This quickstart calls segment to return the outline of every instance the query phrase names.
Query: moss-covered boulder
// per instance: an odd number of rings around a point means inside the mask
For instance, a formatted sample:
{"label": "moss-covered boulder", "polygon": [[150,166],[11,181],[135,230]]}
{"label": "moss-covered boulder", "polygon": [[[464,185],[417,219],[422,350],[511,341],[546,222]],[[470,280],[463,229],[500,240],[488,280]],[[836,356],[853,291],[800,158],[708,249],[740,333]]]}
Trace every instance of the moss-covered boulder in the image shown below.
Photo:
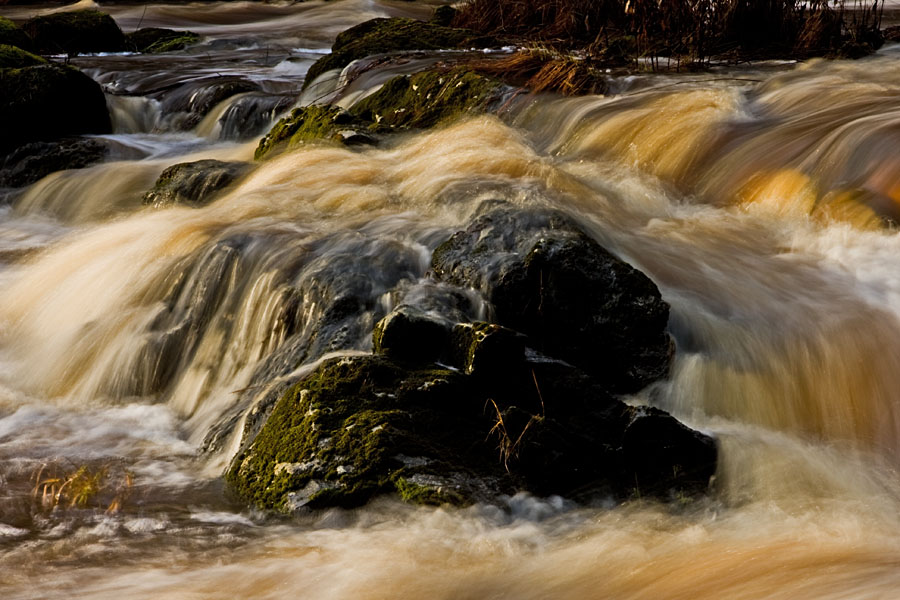
{"label": "moss-covered boulder", "polygon": [[73,67],[49,64],[14,69],[0,69],[0,130],[4,131],[0,139],[0,153],[5,153],[25,143],[83,134],[102,134],[111,132],[111,124],[104,94],[99,85],[89,77]]}
{"label": "moss-covered boulder", "polygon": [[375,140],[364,133],[369,124],[338,107],[327,105],[312,105],[294,109],[288,116],[281,119],[261,140],[253,156],[258,160],[268,158],[281,151],[308,142],[326,140],[349,145],[362,144],[374,144]]}
{"label": "moss-covered boulder", "polygon": [[47,61],[41,57],[15,46],[0,44],[0,69],[11,68],[18,68],[46,64]]}
{"label": "moss-covered boulder", "polygon": [[32,142],[19,147],[0,161],[0,187],[22,187],[33,183],[54,172],[63,170],[84,168],[100,162],[106,158],[109,152],[108,146],[100,140],[89,138],[68,138],[63,140],[44,142]]}
{"label": "moss-covered boulder", "polygon": [[26,50],[32,50],[33,46],[31,38],[21,28],[8,18],[0,17],[0,44],[14,46]]}
{"label": "moss-covered boulder", "polygon": [[118,52],[128,50],[124,34],[110,15],[94,10],[80,10],[69,12],[61,12],[35,17],[25,22],[22,28],[33,40],[36,50],[42,54],[80,54],[98,52]]}
{"label": "moss-covered boulder", "polygon": [[143,28],[126,34],[126,43],[130,50],[143,53],[161,53],[182,50],[188,46],[197,43],[200,39],[199,35],[190,31],[183,31],[160,28]]}
{"label": "moss-covered boulder", "polygon": [[482,379],[437,365],[412,367],[383,356],[353,356],[327,360],[283,395],[254,439],[246,439],[226,474],[226,482],[239,497],[257,507],[291,513],[302,509],[360,505],[376,495],[394,492],[407,501],[426,504],[490,502],[515,491],[526,490],[541,495],[560,494],[579,500],[629,496],[682,497],[705,491],[716,464],[716,449],[712,439],[686,428],[661,410],[630,407],[608,396],[591,379],[570,366],[545,359],[529,362],[524,369],[495,372],[499,385],[484,389]]}
{"label": "moss-covered boulder", "polygon": [[372,129],[381,132],[410,128],[429,128],[442,121],[454,119],[466,114],[481,112],[498,99],[505,86],[497,80],[475,73],[464,68],[456,68],[449,70],[433,70],[423,71],[410,76],[399,76],[390,80],[376,92],[357,103],[351,109],[351,113],[373,124]]}
{"label": "moss-covered boulder", "polygon": [[655,284],[642,273],[614,256],[588,237],[566,216],[556,211],[528,211],[500,208],[478,217],[466,230],[457,233],[433,252],[432,269],[439,280],[480,290],[494,306],[497,322],[527,335],[531,347],[585,369],[615,393],[634,392],[657,380],[667,376],[673,350],[671,339],[666,330],[669,310]]}
{"label": "moss-covered boulder", "polygon": [[201,160],[196,162],[180,163],[166,168],[157,180],[153,188],[144,195],[143,205],[151,205],[155,208],[162,208],[178,204],[196,207],[207,204],[213,200],[217,192],[228,186],[249,170],[250,164],[239,162],[226,162],[214,160]]}
{"label": "moss-covered boulder", "polygon": [[377,18],[360,24],[345,31],[338,35],[333,45],[331,54],[321,57],[308,71],[304,85],[305,87],[326,71],[343,68],[353,61],[368,56],[400,51],[453,49],[490,46],[495,44],[496,40],[485,38],[479,34],[470,30],[447,27],[443,25],[402,18]]}

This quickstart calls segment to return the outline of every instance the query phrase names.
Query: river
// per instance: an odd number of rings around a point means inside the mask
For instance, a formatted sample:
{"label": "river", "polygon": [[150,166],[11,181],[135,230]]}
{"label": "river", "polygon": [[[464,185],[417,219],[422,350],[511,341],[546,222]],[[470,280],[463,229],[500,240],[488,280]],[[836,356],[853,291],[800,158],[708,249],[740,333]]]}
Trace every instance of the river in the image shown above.
{"label": "river", "polygon": [[[900,235],[882,222],[897,218],[900,187],[900,46],[856,62],[773,63],[701,73],[618,76],[609,96],[520,98],[501,111],[363,150],[314,144],[269,160],[208,207],[155,210],[141,205],[142,194],[169,164],[204,158],[248,161],[272,118],[295,100],[306,71],[340,31],[365,19],[388,15],[428,16],[429,4],[384,0],[315,0],[299,4],[103,5],[126,31],[150,25],[192,30],[204,37],[199,47],[172,54],[87,56],[72,61],[107,88],[115,127],[111,159],[95,167],[52,174],[0,209],[0,594],[5,598],[405,598],[804,599],[897,598],[900,579]],[[678,346],[672,376],[628,400],[656,404],[720,441],[720,462],[710,497],[671,507],[638,500],[619,505],[577,506],[563,498],[510,497],[503,505],[462,509],[410,507],[387,497],[355,511],[333,510],[282,520],[255,513],[227,499],[220,477],[239,441],[241,417],[278,382],[294,380],[327,352],[369,349],[372,323],[406,294],[426,293],[429,254],[489,199],[565,209],[595,238],[653,278],[672,308],[669,326]],[[84,465],[106,472],[109,489],[101,507],[53,510],[41,501],[48,481]],[[328,286],[368,297],[372,306],[336,345],[317,347],[312,339]],[[226,99],[189,130],[162,89],[190,96],[227,77],[251,82],[255,90]],[[289,308],[307,320],[289,331],[284,318]],[[37,9],[4,7],[4,14],[19,18]]]}

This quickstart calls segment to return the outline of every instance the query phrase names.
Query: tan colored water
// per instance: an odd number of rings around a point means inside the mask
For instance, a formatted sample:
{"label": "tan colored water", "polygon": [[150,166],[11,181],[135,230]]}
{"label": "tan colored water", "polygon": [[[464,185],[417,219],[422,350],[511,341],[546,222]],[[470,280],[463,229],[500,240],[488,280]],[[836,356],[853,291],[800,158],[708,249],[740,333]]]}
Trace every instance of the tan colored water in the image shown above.
{"label": "tan colored water", "polygon": [[[202,158],[249,161],[255,144],[215,140],[210,121],[193,133],[148,132],[150,102],[116,102],[124,126],[112,138],[148,156],[47,177],[0,214],[0,590],[4,598],[82,597],[87,598],[317,598],[888,599],[900,597],[900,267],[900,237],[879,219],[895,215],[900,187],[900,66],[890,47],[872,59],[645,78],[624,83],[621,96],[530,101],[501,116],[484,116],[365,151],[319,146],[299,149],[260,166],[227,194],[205,208],[141,209],[139,196],[168,164]],[[386,499],[354,512],[332,511],[287,522],[270,521],[229,503],[218,482],[243,414],[276,383],[294,378],[309,365],[283,365],[260,385],[257,376],[313,324],[322,309],[322,286],[347,279],[364,283],[374,306],[337,350],[365,350],[376,313],[423,289],[431,249],[463,224],[484,199],[562,207],[603,243],[652,276],[673,308],[669,326],[679,345],[672,378],[632,399],[655,403],[720,439],[722,461],[709,499],[666,508],[634,500],[622,506],[575,507],[561,499],[511,498],[506,506],[462,510],[414,509]],[[209,23],[211,35],[253,37],[277,20],[279,37],[312,13],[330,36],[353,20],[400,10],[399,6],[345,0],[297,5],[150,6],[147,24],[181,26]],[[73,465],[94,461],[134,473],[134,488],[120,510],[41,511],[32,501],[33,476],[42,464]],[[88,59],[97,78],[127,78],[127,57]],[[224,432],[213,455],[198,452],[211,430]],[[116,15],[135,22],[138,7],[111,8]],[[296,311],[304,320],[292,335],[286,311]]]}

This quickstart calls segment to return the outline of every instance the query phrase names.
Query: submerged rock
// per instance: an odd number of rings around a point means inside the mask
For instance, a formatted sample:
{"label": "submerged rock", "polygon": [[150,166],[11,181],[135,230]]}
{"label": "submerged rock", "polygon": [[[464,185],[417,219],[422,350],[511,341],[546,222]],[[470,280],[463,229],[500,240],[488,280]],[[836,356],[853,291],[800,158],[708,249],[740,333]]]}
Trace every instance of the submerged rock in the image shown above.
{"label": "submerged rock", "polygon": [[559,212],[546,210],[528,212],[502,208],[479,217],[465,230],[457,233],[434,251],[432,265],[434,276],[440,280],[481,291],[494,307],[497,322],[528,335],[530,347],[580,367],[597,378],[610,390],[619,393],[636,391],[667,375],[673,350],[671,340],[666,331],[669,306],[662,300],[658,288],[644,274],[614,256],[584,234],[574,223]]}
{"label": "submerged rock", "polygon": [[159,97],[163,110],[168,113],[188,113],[179,123],[179,128],[183,130],[193,129],[218,104],[236,95],[260,91],[259,85],[251,81],[235,76],[216,76],[218,77],[193,80],[173,91],[167,91]]}
{"label": "submerged rock", "polygon": [[49,64],[15,69],[0,69],[0,128],[4,132],[0,142],[0,153],[7,152],[25,143],[82,134],[102,134],[111,132],[111,125],[105,97],[99,85],[86,75],[73,67]]}
{"label": "submerged rock", "polygon": [[69,169],[80,169],[102,161],[109,153],[109,147],[101,141],[90,138],[69,138],[61,140],[48,142],[32,142],[19,147],[0,161],[0,187],[20,187],[29,185],[54,172]]}
{"label": "submerged rock", "polygon": [[0,44],[0,68],[19,68],[38,65],[48,63],[45,59],[15,46]]}
{"label": "submerged rock", "polygon": [[250,164],[239,162],[226,162],[214,160],[202,160],[193,162],[176,164],[165,169],[156,181],[154,188],[145,194],[142,203],[158,209],[177,204],[192,206],[201,206],[209,203],[214,197],[216,193],[229,185],[249,170]]}
{"label": "submerged rock", "polygon": [[200,35],[190,31],[181,31],[162,28],[143,28],[125,35],[126,42],[130,50],[143,53],[161,53],[181,50],[199,41]]}
{"label": "submerged rock", "polygon": [[43,54],[80,54],[98,52],[124,52],[127,48],[124,34],[110,15],[94,10],[78,10],[80,11],[61,12],[35,17],[24,23],[23,29],[32,39],[36,49]]}

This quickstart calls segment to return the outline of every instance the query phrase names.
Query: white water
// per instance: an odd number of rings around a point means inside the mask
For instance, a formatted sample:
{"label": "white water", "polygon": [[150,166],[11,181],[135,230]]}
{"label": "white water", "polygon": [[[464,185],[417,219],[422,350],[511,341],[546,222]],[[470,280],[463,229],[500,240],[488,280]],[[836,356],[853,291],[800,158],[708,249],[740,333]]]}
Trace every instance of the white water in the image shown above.
{"label": "white water", "polygon": [[[900,238],[877,218],[894,215],[900,172],[893,150],[900,141],[900,71],[891,49],[869,60],[643,79],[617,97],[530,101],[511,114],[486,116],[363,151],[324,146],[305,147],[267,162],[207,208],[142,209],[139,196],[168,164],[203,158],[250,160],[255,145],[168,130],[150,101],[118,102],[122,115],[135,117],[112,137],[144,157],[49,176],[0,213],[0,578],[4,598],[121,597],[522,598],[894,598],[900,588],[900,405]],[[233,420],[276,384],[299,376],[290,345],[309,342],[308,362],[331,350],[366,350],[372,322],[405,295],[426,293],[429,251],[464,223],[482,200],[494,198],[569,210],[597,239],[650,275],[672,307],[670,327],[678,346],[672,378],[634,399],[655,403],[721,440],[721,463],[710,499],[674,508],[635,502],[619,507],[579,508],[561,499],[512,498],[505,506],[452,510],[411,508],[386,498],[358,511],[330,511],[287,522],[273,521],[229,502],[218,479],[235,441]],[[345,0],[294,5],[150,6],[142,24],[191,28],[212,38],[283,40],[286,48],[317,49],[351,23],[405,7]],[[113,490],[98,508],[45,511],[33,499],[34,478],[50,469],[67,473],[83,463],[108,466],[110,483],[128,490],[118,511],[106,512]],[[331,284],[373,302],[335,348],[309,341]],[[212,55],[238,74],[245,66],[276,93],[279,78],[303,76],[280,65],[232,63],[237,42]],[[84,59],[96,78],[106,82],[128,81],[131,56]],[[168,84],[195,76],[193,65],[177,56],[139,65],[147,72],[166,64]],[[143,7],[110,7],[126,28],[137,26]],[[221,432],[212,455],[200,452],[211,430]]]}

